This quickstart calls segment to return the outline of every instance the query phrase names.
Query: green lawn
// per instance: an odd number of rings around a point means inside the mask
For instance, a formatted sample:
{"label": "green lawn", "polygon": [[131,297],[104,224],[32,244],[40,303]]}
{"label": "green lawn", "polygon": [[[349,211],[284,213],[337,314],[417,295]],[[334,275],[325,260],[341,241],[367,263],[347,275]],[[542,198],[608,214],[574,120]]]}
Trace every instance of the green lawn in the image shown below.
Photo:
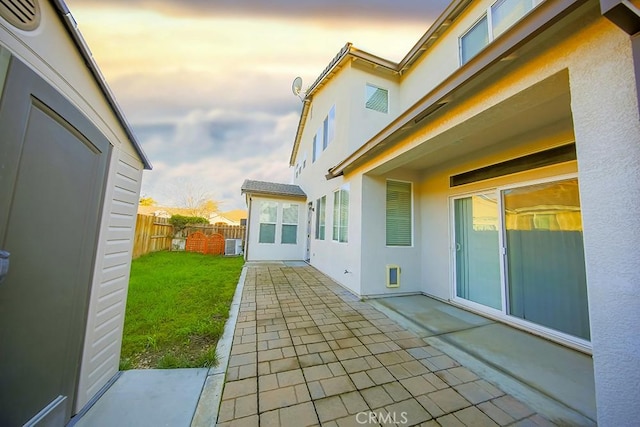
{"label": "green lawn", "polygon": [[244,261],[242,257],[224,257],[182,252],[155,252],[133,260],[127,301],[120,369],[203,367],[213,366],[217,363],[215,349],[218,340],[221,336]]}

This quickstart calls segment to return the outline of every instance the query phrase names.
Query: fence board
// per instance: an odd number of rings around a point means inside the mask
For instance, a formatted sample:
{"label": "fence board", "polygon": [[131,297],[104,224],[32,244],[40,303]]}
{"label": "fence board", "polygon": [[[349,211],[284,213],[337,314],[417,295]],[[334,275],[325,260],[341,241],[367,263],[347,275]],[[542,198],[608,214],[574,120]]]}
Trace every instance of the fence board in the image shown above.
{"label": "fence board", "polygon": [[[133,257],[134,259],[151,252],[166,250],[170,250],[172,246],[172,239],[174,235],[174,230],[168,219],[146,215],[138,214],[137,217],[134,240]],[[194,233],[200,232],[208,237],[218,234],[224,237],[224,239],[240,239],[244,240],[246,227],[222,224],[217,224],[213,225],[202,225],[190,226],[185,229],[179,234],[185,238]]]}
{"label": "fence board", "polygon": [[189,235],[196,232],[200,232],[208,236],[215,234],[220,234],[226,239],[245,239],[245,232],[246,226],[224,225],[198,225],[190,226],[185,229],[185,236]]}
{"label": "fence board", "polygon": [[164,250],[170,250],[173,232],[173,226],[168,223],[168,219],[145,215],[138,214],[137,217],[134,241],[133,256],[134,259],[147,253]]}

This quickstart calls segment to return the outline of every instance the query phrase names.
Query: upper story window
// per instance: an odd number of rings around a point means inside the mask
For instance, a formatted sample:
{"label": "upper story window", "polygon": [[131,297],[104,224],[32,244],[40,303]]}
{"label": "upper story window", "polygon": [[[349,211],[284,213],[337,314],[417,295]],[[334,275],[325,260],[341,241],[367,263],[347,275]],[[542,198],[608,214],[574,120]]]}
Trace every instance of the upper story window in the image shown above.
{"label": "upper story window", "polygon": [[312,158],[312,162],[314,162],[318,159],[320,155],[328,146],[333,140],[335,136],[335,105],[333,105],[324,119],[322,126],[318,130],[313,139]]}
{"label": "upper story window", "polygon": [[465,64],[498,36],[542,2],[542,0],[499,0],[491,6],[475,24],[461,36],[459,41],[460,51],[460,58],[461,64]]}
{"label": "upper story window", "polygon": [[312,161],[315,162],[319,157],[322,151],[323,137],[323,128],[319,128],[316,134],[313,139],[312,157]]}
{"label": "upper story window", "polygon": [[366,85],[365,102],[365,108],[384,113],[388,113],[388,90],[375,86],[371,84],[367,83]]}

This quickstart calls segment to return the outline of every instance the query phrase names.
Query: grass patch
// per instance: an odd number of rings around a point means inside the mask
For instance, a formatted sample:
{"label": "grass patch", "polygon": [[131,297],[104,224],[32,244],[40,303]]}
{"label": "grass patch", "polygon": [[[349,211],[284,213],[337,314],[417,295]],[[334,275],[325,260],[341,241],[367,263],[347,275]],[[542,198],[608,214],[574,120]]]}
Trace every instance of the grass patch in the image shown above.
{"label": "grass patch", "polygon": [[217,364],[215,349],[218,340],[222,334],[244,260],[240,257],[224,257],[182,252],[155,252],[132,261],[125,320],[120,369],[209,367]]}

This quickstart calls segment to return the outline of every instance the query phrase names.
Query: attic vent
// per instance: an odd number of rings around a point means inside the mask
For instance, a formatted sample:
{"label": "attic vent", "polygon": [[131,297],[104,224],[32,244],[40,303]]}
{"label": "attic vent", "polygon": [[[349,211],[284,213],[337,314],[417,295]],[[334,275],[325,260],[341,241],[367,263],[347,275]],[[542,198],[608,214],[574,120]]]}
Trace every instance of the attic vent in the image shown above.
{"label": "attic vent", "polygon": [[37,0],[0,0],[0,16],[16,27],[23,30],[30,31],[36,29],[40,22],[40,8]]}

